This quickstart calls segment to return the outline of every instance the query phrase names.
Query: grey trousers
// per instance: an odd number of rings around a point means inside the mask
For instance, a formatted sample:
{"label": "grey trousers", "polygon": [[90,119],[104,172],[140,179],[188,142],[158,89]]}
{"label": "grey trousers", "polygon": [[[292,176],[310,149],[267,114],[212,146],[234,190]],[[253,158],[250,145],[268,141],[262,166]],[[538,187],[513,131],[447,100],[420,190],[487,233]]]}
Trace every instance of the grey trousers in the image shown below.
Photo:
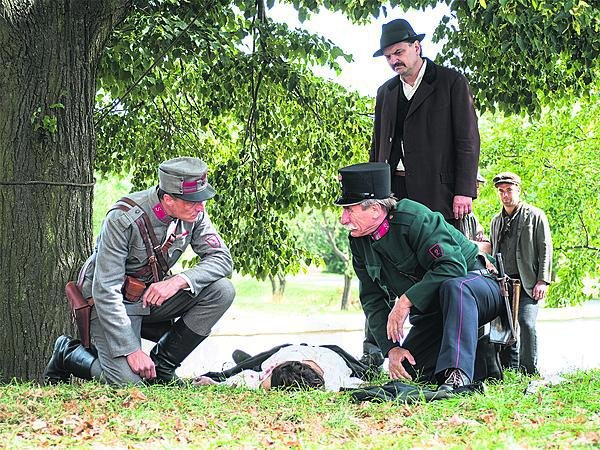
{"label": "grey trousers", "polygon": [[[145,326],[179,317],[191,331],[202,336],[208,336],[213,326],[222,316],[231,305],[235,296],[235,290],[230,280],[223,278],[211,284],[194,296],[189,291],[180,291],[158,307],[151,307],[150,315],[142,316],[129,316],[131,326],[141,345],[141,328],[143,322]],[[91,322],[91,335],[92,341],[98,352],[98,358],[92,367],[92,377],[106,383],[122,385],[142,383],[142,379],[132,371],[125,356],[114,357],[110,356],[108,342],[103,328],[96,317]]]}

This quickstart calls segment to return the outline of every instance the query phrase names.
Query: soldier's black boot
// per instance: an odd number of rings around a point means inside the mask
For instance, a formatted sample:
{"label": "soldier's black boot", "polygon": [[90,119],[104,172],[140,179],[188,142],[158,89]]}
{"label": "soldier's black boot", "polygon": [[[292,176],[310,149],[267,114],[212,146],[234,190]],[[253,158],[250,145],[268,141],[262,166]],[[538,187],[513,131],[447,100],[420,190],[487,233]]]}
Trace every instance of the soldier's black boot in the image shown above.
{"label": "soldier's black boot", "polygon": [[84,347],[79,340],[71,338],[71,336],[63,335],[56,339],[52,356],[45,369],[43,375],[44,384],[48,385],[69,382],[71,375],[88,380],[92,379],[91,372],[92,365],[97,358],[97,354]]}
{"label": "soldier's black boot", "polygon": [[150,381],[156,383],[165,383],[180,382],[179,378],[175,375],[175,370],[180,366],[182,362],[206,337],[195,333],[187,327],[181,317],[168,332],[164,334],[150,351],[150,356],[155,364],[156,374],[156,379]]}

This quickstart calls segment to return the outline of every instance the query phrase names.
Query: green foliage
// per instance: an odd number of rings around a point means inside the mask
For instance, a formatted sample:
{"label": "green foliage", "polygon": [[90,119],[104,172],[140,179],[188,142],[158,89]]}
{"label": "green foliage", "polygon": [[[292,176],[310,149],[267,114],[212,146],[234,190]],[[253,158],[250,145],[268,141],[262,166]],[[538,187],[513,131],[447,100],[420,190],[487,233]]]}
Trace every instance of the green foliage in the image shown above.
{"label": "green foliage", "polygon": [[[490,181],[496,173],[506,170],[514,171],[522,177],[524,200],[546,211],[551,227],[554,249],[554,269],[556,280],[549,292],[548,302],[550,306],[580,303],[591,295],[582,291],[586,277],[596,281],[600,275],[600,183],[597,171],[600,166],[600,140],[599,131],[600,103],[597,96],[585,99],[566,101],[559,107],[544,110],[540,118],[487,116],[481,125],[483,138],[481,165],[484,169],[484,176]],[[480,198],[474,205],[483,225],[488,228],[492,216],[501,209],[492,184],[488,182]]]}
{"label": "green foliage", "polygon": [[573,0],[496,0],[481,1],[470,0],[452,2],[452,15],[456,22],[446,17],[435,33],[435,40],[447,40],[438,58],[451,64],[467,73],[480,108],[493,111],[497,108],[508,113],[524,111],[540,113],[547,102],[559,101],[564,95],[589,96],[600,69],[598,56],[600,49],[600,9],[595,1]]}
{"label": "green foliage", "polygon": [[594,370],[567,375],[565,381],[555,386],[542,387],[536,395],[522,394],[531,379],[509,373],[505,382],[488,386],[487,393],[412,405],[394,402],[353,404],[347,395],[315,391],[294,392],[276,391],[252,391],[221,386],[179,388],[155,386],[147,387],[111,387],[90,383],[41,388],[30,384],[9,384],[0,390],[0,444],[5,448],[30,448],[47,447],[70,448],[90,447],[99,448],[258,448],[506,448],[544,448],[560,446],[566,448],[597,447],[599,442],[600,371]]}
{"label": "green foliage", "polygon": [[122,197],[131,190],[131,184],[128,180],[128,177],[124,175],[112,175],[108,177],[96,176],[96,183],[94,189],[94,196],[92,217],[93,225],[93,235],[95,240],[100,231],[102,222],[111,207]]}
{"label": "green foliage", "polygon": [[[98,105],[99,137],[96,167],[102,173],[131,169],[135,190],[156,183],[156,163],[174,156],[191,155],[203,158],[212,170],[208,177],[219,193],[208,206],[211,216],[228,241],[239,272],[263,279],[270,275],[296,272],[311,258],[290,230],[289,223],[304,206],[330,205],[337,191],[335,180],[337,168],[352,161],[365,159],[372,124],[367,114],[373,107],[372,102],[312,75],[310,65],[317,64],[338,68],[336,58],[344,56],[341,50],[325,40],[271,21],[254,21],[233,12],[210,8],[199,16],[194,11],[158,17],[139,11],[130,17],[117,35],[102,64]],[[126,92],[149,66],[151,71],[125,96]],[[118,97],[119,110],[108,113]],[[158,54],[160,63],[151,65]]]}
{"label": "green foliage", "polygon": [[298,239],[302,241],[308,250],[318,261],[322,261],[327,272],[353,275],[353,271],[351,263],[348,237],[348,233],[340,223],[341,208],[336,208],[332,210],[315,210],[307,211],[300,215],[293,225],[297,230],[296,234]]}
{"label": "green foliage", "polygon": [[[238,271],[263,279],[273,274],[292,273],[309,264],[315,253],[298,237],[290,223],[299,220],[298,211],[330,205],[338,190],[334,178],[338,167],[367,159],[373,102],[311,75],[313,66],[324,65],[339,71],[339,58],[351,58],[329,41],[272,21],[265,15],[265,4],[246,1],[205,3],[196,1],[156,0],[139,3],[115,34],[100,64],[97,101],[98,151],[95,166],[100,173],[131,172],[134,190],[156,183],[156,166],[161,160],[180,155],[201,156],[211,167],[210,180],[219,193],[208,209],[231,248]],[[480,108],[513,112],[530,111],[532,115],[502,119],[496,116],[491,136],[484,135],[483,167],[490,171],[514,168],[529,184],[529,200],[548,212],[555,237],[557,282],[552,291],[551,302],[565,303],[569,289],[580,290],[584,276],[597,276],[595,191],[585,180],[597,158],[590,149],[597,149],[591,115],[587,116],[587,129],[563,128],[573,105],[562,105],[563,99],[581,96],[581,103],[592,106],[600,41],[598,8],[581,0],[465,0],[451,2],[453,21],[446,17],[433,38],[448,40],[439,59],[467,72]],[[381,1],[293,0],[301,20],[322,7],[342,12],[356,22],[366,22],[388,9]],[[388,6],[423,8],[436,5],[434,0],[393,0]],[[484,199],[477,201],[489,220],[497,202]],[[593,141],[569,139],[570,133]],[[538,179],[541,166],[545,168],[543,181]],[[559,186],[567,178],[570,184]]]}
{"label": "green foliage", "polygon": [[[42,117],[42,107],[38,107],[31,116],[30,121],[33,127],[34,131],[44,130],[46,132],[52,134],[56,133],[58,124],[58,120],[55,114],[44,114]],[[48,106],[49,110],[65,109],[65,106],[61,103],[55,103]]]}

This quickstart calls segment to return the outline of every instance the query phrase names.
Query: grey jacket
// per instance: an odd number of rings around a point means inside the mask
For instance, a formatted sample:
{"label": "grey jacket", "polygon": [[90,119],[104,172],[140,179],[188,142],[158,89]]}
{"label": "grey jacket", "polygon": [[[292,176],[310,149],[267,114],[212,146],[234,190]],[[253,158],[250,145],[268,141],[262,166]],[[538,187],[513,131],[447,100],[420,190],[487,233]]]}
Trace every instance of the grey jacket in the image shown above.
{"label": "grey jacket", "polygon": [[[545,213],[538,208],[523,202],[517,229],[517,266],[523,287],[529,296],[532,296],[532,290],[537,281],[544,281],[550,285],[551,279],[552,251],[552,242],[549,224]],[[498,242],[502,228],[502,214],[501,212],[492,219],[490,227],[490,237],[492,244],[493,255],[497,254],[499,246]]]}
{"label": "grey jacket", "polygon": [[[133,275],[148,263],[146,248],[135,220],[143,214],[139,208],[133,207],[129,211],[113,210],[108,213],[102,225],[94,253],[90,258],[90,265],[84,266],[85,274],[82,290],[85,298],[93,297],[95,306],[91,318],[97,317],[106,334],[112,357],[127,355],[139,348],[140,342],[132,328],[129,316],[150,315],[150,308],[143,308],[142,302],[130,302],[123,298],[121,291],[125,275]],[[187,234],[175,241],[164,257],[171,269],[189,245],[200,258],[196,265],[179,273],[189,282],[191,294],[196,294],[210,284],[231,274],[233,265],[230,252],[212,225],[206,211],[196,222],[176,221],[175,235]],[[162,215],[156,188],[127,195],[145,211],[149,218],[159,243],[164,242],[169,224],[175,219]],[[152,273],[140,277],[147,282],[152,282]]]}

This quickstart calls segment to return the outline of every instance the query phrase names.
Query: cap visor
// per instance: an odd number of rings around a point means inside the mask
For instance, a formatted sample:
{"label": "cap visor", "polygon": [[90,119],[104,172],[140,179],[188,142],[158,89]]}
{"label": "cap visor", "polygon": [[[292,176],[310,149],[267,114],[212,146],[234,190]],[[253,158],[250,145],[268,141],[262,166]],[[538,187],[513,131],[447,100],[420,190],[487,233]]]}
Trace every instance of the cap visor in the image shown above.
{"label": "cap visor", "polygon": [[199,202],[209,200],[215,196],[215,190],[208,182],[204,190],[193,193],[188,194],[178,195],[177,197],[182,199],[186,201],[195,202]]}
{"label": "cap visor", "polygon": [[360,203],[365,199],[358,200],[354,198],[350,199],[351,198],[339,197],[334,203],[335,205],[340,206],[350,206],[355,205]]}

